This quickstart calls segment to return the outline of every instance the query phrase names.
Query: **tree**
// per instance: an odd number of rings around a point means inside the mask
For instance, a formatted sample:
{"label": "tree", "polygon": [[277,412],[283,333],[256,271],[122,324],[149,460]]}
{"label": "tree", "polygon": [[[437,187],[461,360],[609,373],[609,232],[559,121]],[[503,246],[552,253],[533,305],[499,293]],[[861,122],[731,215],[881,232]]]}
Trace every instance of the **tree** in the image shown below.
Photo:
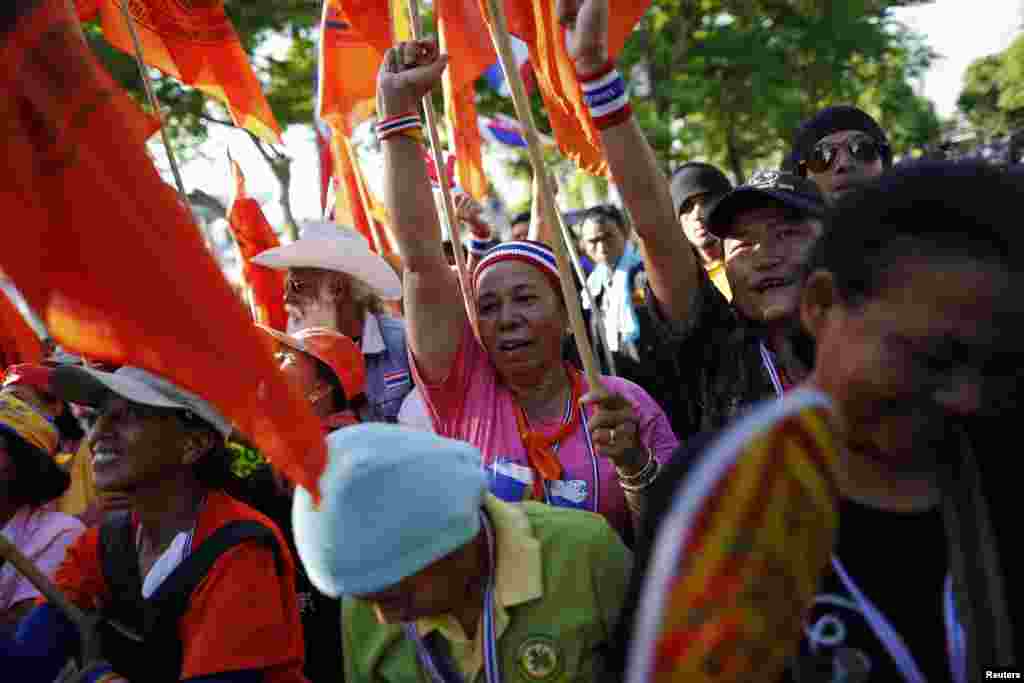
{"label": "tree", "polygon": [[829,104],[854,103],[883,119],[887,129],[899,131],[894,140],[898,150],[919,145],[938,134],[938,120],[928,102],[914,94],[910,84],[935,57],[918,37],[891,20],[888,9],[900,5],[919,4],[919,0],[832,0],[827,2],[791,0],[739,1],[655,0],[640,32],[629,42],[621,60],[627,71],[633,64],[644,64],[656,84],[651,97],[633,104],[661,159],[669,166],[700,156],[729,169],[740,183],[754,167],[778,164],[800,122]]}
{"label": "tree", "polygon": [[975,60],[966,71],[962,90],[958,100],[958,107],[979,137],[985,140],[1016,133],[1024,128],[1024,35],[1014,41],[1005,51]]}
{"label": "tree", "polygon": [[[315,102],[316,62],[316,41],[321,9],[321,0],[276,0],[272,2],[248,2],[244,0],[225,0],[225,8],[260,80],[271,108],[282,127],[311,124]],[[207,137],[210,125],[233,126],[226,109],[219,102],[151,69],[157,98],[165,112],[166,126],[176,156],[184,161],[194,157]],[[118,81],[144,106],[148,108],[140,75],[134,57],[115,50],[105,43],[98,25],[85,26],[92,48]],[[283,150],[250,135],[254,144],[273,172],[280,186],[280,202],[289,232],[296,237],[296,226],[290,202],[291,166],[292,160]],[[193,200],[217,213],[210,201],[216,199],[199,191],[192,191]]]}

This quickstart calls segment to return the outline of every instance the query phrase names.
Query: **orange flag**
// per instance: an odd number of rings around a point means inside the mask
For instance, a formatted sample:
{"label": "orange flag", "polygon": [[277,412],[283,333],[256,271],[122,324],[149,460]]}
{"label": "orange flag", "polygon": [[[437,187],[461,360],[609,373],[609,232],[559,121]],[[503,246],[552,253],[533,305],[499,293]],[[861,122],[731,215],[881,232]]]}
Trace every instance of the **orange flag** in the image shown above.
{"label": "orange flag", "polygon": [[[565,48],[564,29],[558,24],[555,0],[523,0],[505,4],[509,31],[529,45],[530,59],[554,134],[563,153],[574,161],[584,170],[596,175],[604,175],[608,169],[600,145],[600,139],[585,103],[573,63]],[[619,54],[629,36],[650,5],[650,0],[626,0],[616,4],[609,18],[609,53],[613,59]],[[490,19],[485,0],[478,0],[484,16]]]}
{"label": "orange flag", "polygon": [[356,125],[370,116],[375,108],[376,78],[384,53],[390,45],[389,23],[370,10],[380,10],[381,2],[325,0],[322,14],[319,74],[319,95],[318,116],[337,130],[349,136]]}
{"label": "orange flag", "polygon": [[280,374],[270,350],[203,243],[189,211],[158,174],[144,147],[134,141],[115,103],[125,96],[95,64],[67,0],[37,0],[0,29],[0,171],[0,209],[10,225],[32,226],[24,230],[7,230],[0,264],[43,319],[55,340],[71,351],[113,363],[137,365],[164,376],[211,401],[288,476],[317,495],[317,479],[327,463],[321,428],[302,394]]}
{"label": "orange flag", "polygon": [[257,201],[247,195],[244,175],[239,164],[232,159],[231,164],[236,184],[236,193],[228,212],[228,221],[243,261],[242,272],[244,280],[251,292],[256,321],[284,332],[287,325],[287,315],[283,306],[284,284],[284,273],[252,263],[250,259],[265,250],[279,246],[279,240],[263,213]]}
{"label": "orange flag", "polygon": [[41,340],[6,294],[0,291],[0,377],[9,365],[20,363],[40,363],[43,358],[43,346]]}
{"label": "orange flag", "polygon": [[475,102],[475,82],[497,58],[479,7],[474,0],[434,0],[441,47],[451,58],[442,80],[446,111],[450,122],[460,184],[470,194],[480,201],[487,194],[487,180],[483,169],[482,144]]}
{"label": "orange flag", "polygon": [[372,213],[372,201],[348,138],[335,129],[332,136],[332,149],[335,162],[335,176],[337,184],[335,215],[335,221],[354,228],[363,235],[372,249],[382,256],[393,252],[393,246]]}
{"label": "orange flag", "polygon": [[[280,128],[265,98],[260,84],[230,20],[225,12],[222,0],[206,0],[202,2],[181,2],[177,0],[132,0],[129,5],[141,43],[145,63],[225,103],[235,124],[248,130],[270,143],[281,144]],[[79,0],[79,14],[88,16],[91,5],[98,5],[104,37],[112,46],[129,54],[135,55],[134,44],[120,5],[121,0]]]}
{"label": "orange flag", "polygon": [[319,73],[319,93],[318,116],[349,137],[357,125],[368,118],[375,110],[376,81],[379,68],[386,50],[398,42],[411,40],[411,29],[407,13],[402,8],[403,0],[325,0],[322,14]]}

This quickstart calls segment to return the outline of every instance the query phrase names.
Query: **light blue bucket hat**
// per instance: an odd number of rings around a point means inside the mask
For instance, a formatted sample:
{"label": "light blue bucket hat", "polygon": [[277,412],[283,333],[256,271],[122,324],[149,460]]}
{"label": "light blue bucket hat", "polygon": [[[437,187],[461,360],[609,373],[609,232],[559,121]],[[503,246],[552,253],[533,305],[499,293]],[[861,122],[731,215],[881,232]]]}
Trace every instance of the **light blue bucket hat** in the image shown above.
{"label": "light blue bucket hat", "polygon": [[358,425],[333,432],[327,439],[329,461],[319,481],[322,499],[317,507],[306,489],[296,488],[293,505],[293,527],[298,554],[313,584],[324,594],[333,597],[371,594],[392,586],[471,541],[480,531],[479,515],[486,487],[480,452],[468,443],[440,437],[431,433],[378,423]]}

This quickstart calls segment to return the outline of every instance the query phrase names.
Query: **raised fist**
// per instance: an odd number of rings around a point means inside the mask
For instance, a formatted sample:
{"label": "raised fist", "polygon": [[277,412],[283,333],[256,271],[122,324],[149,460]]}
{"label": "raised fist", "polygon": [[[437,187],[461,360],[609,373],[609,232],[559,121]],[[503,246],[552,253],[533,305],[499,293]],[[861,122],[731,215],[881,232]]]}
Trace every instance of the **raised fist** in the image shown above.
{"label": "raised fist", "polygon": [[573,59],[578,74],[585,75],[593,73],[602,68],[608,61],[608,23],[609,9],[608,0],[557,0],[556,10],[559,23],[566,29],[566,46],[569,56]]}
{"label": "raised fist", "polygon": [[432,41],[423,40],[400,43],[386,52],[378,75],[377,89],[378,111],[382,117],[401,115],[416,110],[419,101],[440,83],[442,74],[448,62],[448,56],[440,54],[437,43]]}

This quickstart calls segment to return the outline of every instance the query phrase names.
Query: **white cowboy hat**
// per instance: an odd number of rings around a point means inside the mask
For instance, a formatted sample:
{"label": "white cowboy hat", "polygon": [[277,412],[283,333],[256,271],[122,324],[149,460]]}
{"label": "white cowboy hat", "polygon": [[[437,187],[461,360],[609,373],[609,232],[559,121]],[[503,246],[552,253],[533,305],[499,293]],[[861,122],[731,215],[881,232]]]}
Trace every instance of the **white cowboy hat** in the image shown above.
{"label": "white cowboy hat", "polygon": [[285,270],[291,268],[317,268],[345,273],[363,281],[383,300],[399,300],[402,295],[401,282],[396,272],[383,258],[371,251],[365,238],[355,230],[328,221],[309,221],[303,223],[300,240],[264,251],[253,258],[252,263],[278,270]]}

